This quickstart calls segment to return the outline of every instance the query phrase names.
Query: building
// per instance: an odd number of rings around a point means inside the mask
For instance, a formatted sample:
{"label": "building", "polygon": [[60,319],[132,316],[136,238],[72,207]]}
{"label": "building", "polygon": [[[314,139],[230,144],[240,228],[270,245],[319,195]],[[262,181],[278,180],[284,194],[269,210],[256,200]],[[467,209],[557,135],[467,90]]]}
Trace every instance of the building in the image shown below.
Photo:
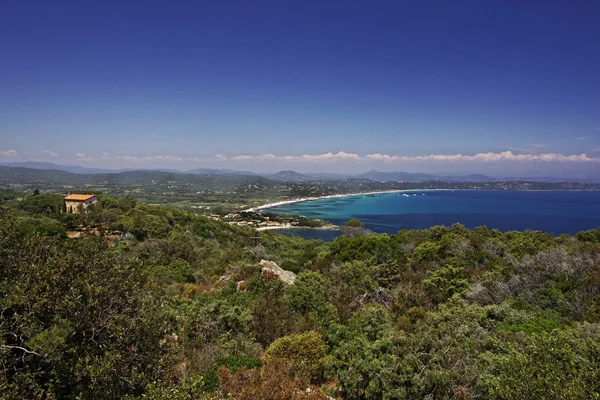
{"label": "building", "polygon": [[70,194],[64,198],[65,202],[66,209],[68,213],[78,213],[92,204],[96,203],[97,199],[95,195],[91,194]]}

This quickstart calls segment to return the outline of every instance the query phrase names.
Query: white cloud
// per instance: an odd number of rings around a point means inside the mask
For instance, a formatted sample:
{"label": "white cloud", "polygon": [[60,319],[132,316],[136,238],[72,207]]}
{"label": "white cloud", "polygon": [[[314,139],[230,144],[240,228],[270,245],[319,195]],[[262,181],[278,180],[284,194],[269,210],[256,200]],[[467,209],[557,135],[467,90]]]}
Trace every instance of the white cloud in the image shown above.
{"label": "white cloud", "polygon": [[529,146],[537,148],[544,148],[548,146],[545,144],[529,144]]}
{"label": "white cloud", "polygon": [[337,153],[327,153],[315,155],[306,154],[297,156],[295,155],[283,155],[281,156],[270,153],[255,155],[242,154],[228,157],[221,154],[210,157],[181,156],[167,155],[154,155],[148,154],[139,156],[133,155],[112,155],[108,153],[104,153],[100,156],[89,156],[83,153],[77,153],[75,157],[79,160],[91,161],[94,160],[118,160],[136,162],[140,162],[144,161],[151,162],[207,162],[230,161],[242,162],[247,161],[275,161],[298,162],[314,162],[353,161],[360,161],[361,157],[357,154],[340,151]]}
{"label": "white cloud", "polygon": [[586,154],[574,155],[565,155],[557,153],[531,154],[515,154],[510,151],[496,153],[480,153],[473,155],[464,155],[460,154],[452,155],[437,155],[435,154],[424,156],[407,157],[403,156],[393,156],[378,154],[370,154],[365,156],[367,159],[398,163],[401,162],[423,162],[427,161],[442,162],[480,162],[484,163],[510,161],[527,162],[533,162],[537,161],[548,162],[600,162],[600,158],[589,158]]}
{"label": "white cloud", "polygon": [[106,161],[118,161],[141,162],[203,162],[210,161],[227,160],[227,158],[221,155],[218,155],[212,158],[206,158],[185,156],[163,155],[156,155],[148,154],[140,156],[134,155],[115,155],[105,152],[99,156],[87,155],[84,153],[77,153],[75,156],[78,161],[97,161],[101,160]]}
{"label": "white cloud", "polygon": [[[247,160],[253,159],[254,157],[250,155],[238,155],[233,157],[230,159],[238,161]],[[227,158],[223,156],[219,157],[222,159],[226,159]]]}
{"label": "white cloud", "polygon": [[48,155],[52,157],[54,157],[58,156],[58,153],[48,150],[42,150],[41,152]]}
{"label": "white cloud", "polygon": [[322,154],[314,155],[306,154],[297,156],[291,155],[280,156],[269,153],[255,156],[251,155],[238,155],[230,158],[235,161],[244,160],[271,161],[303,162],[327,162],[348,160],[358,161],[362,158],[357,154],[340,151],[340,152],[334,154],[330,152]]}
{"label": "white cloud", "polygon": [[575,140],[581,141],[585,140],[590,139],[590,136],[581,136],[579,137],[574,137]]}
{"label": "white cloud", "polygon": [[12,157],[18,155],[18,152],[12,149],[11,150],[5,151],[0,151],[0,156],[5,156]]}
{"label": "white cloud", "polygon": [[168,155],[154,155],[148,154],[139,156],[133,155],[112,155],[104,152],[101,156],[89,156],[83,153],[76,153],[77,161],[116,161],[136,163],[150,162],[155,163],[213,163],[217,162],[256,163],[274,162],[295,164],[338,163],[368,163],[401,164],[419,164],[432,163],[437,164],[482,163],[486,164],[508,162],[541,162],[600,163],[600,158],[590,157],[585,154],[574,154],[568,155],[557,153],[525,154],[515,154],[511,150],[497,153],[490,152],[471,155],[455,154],[448,155],[444,154],[434,154],[419,156],[403,156],[374,153],[361,156],[354,153],[347,153],[342,151],[335,153],[331,152],[313,155],[309,154],[299,155],[277,155],[270,153],[255,155],[242,154],[229,157],[221,154],[210,157],[180,156]]}

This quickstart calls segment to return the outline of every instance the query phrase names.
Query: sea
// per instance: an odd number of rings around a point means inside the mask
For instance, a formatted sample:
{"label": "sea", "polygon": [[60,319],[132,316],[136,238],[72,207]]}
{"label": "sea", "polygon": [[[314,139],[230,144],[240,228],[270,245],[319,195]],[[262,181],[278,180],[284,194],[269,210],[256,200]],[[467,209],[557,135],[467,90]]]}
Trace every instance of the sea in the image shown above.
{"label": "sea", "polygon": [[[459,223],[471,228],[486,226],[491,229],[495,228],[504,232],[514,230],[540,230],[554,235],[573,234],[583,230],[600,228],[600,191],[488,191],[466,190],[416,190],[403,192],[351,195],[342,197],[326,198],[283,205],[270,208],[262,211],[280,214],[295,214],[328,220],[337,225],[343,225],[350,219],[359,219],[364,223],[366,228],[378,233],[394,234],[403,229],[425,229],[437,225],[449,226],[455,223]],[[284,229],[276,232],[311,239],[331,241],[340,235],[340,231],[333,231],[306,229]]]}

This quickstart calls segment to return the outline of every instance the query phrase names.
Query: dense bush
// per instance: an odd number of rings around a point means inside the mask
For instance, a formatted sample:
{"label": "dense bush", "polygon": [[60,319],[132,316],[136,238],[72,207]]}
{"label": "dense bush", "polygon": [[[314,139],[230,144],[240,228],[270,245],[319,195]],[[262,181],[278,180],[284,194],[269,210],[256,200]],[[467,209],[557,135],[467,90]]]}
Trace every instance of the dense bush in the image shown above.
{"label": "dense bush", "polygon": [[243,367],[233,374],[224,367],[221,367],[218,372],[219,382],[220,386],[227,395],[227,398],[238,400],[253,400],[257,399],[270,400],[326,400],[327,396],[321,392],[315,387],[308,386],[302,383],[299,379],[291,377],[285,372],[285,366],[274,363],[270,363],[261,369],[251,370]]}
{"label": "dense bush", "polygon": [[514,341],[499,344],[498,348],[484,353],[480,356],[486,371],[480,378],[479,385],[483,394],[492,399],[587,399],[600,398],[600,330],[598,326],[585,324],[574,329],[556,330],[523,336]]}
{"label": "dense bush", "polygon": [[[0,398],[95,399],[320,399],[327,395],[349,399],[600,399],[600,253],[598,229],[558,238],[539,232],[501,232],[483,227],[470,230],[461,225],[400,232],[395,235],[371,234],[358,222],[350,222],[348,234],[326,244],[223,224],[178,209],[140,205],[131,197],[116,199],[100,194],[98,204],[81,214],[62,214],[58,196],[1,194],[8,208],[0,206]],[[298,275],[293,285],[261,274],[260,259],[267,259]],[[65,229],[80,229],[82,238],[69,239]]]}
{"label": "dense bush", "polygon": [[169,303],[157,287],[140,287],[131,268],[119,258],[107,253],[104,240],[92,238],[75,242],[59,238],[50,238],[36,235],[23,237],[17,224],[2,215],[0,226],[0,390],[9,398],[53,397],[60,398],[72,398],[78,395],[81,399],[114,398],[130,393],[141,393],[144,387],[158,377],[165,376],[170,366],[171,343],[168,338],[173,329],[168,315]]}
{"label": "dense bush", "polygon": [[326,363],[325,361],[326,351],[325,344],[320,334],[314,331],[304,333],[288,335],[278,339],[270,345],[266,351],[265,356],[267,362],[274,363],[284,366],[286,370],[293,376],[305,382],[315,382],[322,379]]}

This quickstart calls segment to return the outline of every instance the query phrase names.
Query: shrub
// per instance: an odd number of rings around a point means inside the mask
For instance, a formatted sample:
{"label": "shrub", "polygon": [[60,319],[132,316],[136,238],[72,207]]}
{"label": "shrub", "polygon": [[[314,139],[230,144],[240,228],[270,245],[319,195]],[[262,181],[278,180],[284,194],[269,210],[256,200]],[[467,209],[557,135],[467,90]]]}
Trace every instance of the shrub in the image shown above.
{"label": "shrub", "polygon": [[175,259],[167,266],[160,265],[151,267],[142,272],[143,274],[157,278],[166,278],[166,279],[181,283],[186,282],[193,282],[194,278],[193,275],[194,271],[193,270],[187,261],[179,259]]}
{"label": "shrub", "polygon": [[449,264],[448,264],[436,270],[428,272],[429,278],[424,280],[423,283],[434,290],[434,293],[449,297],[456,293],[461,293],[467,290],[469,286],[468,280],[464,277],[464,273],[462,269]]}
{"label": "shrub", "polygon": [[267,362],[277,363],[285,365],[289,373],[305,382],[317,381],[322,378],[325,366],[326,347],[320,334],[314,331],[310,331],[302,334],[292,334],[278,339],[270,345],[266,352],[266,358]]}
{"label": "shrub", "polygon": [[252,370],[245,367],[240,368],[236,373],[232,373],[224,366],[219,369],[218,374],[219,385],[223,391],[236,400],[324,400],[329,398],[315,387],[308,387],[299,380],[286,374],[283,366],[275,362],[264,366],[263,368]]}
{"label": "shrub", "polygon": [[439,245],[435,243],[431,242],[424,242],[416,247],[413,252],[413,259],[420,261],[433,261],[439,259],[438,253],[439,249]]}
{"label": "shrub", "polygon": [[352,219],[346,222],[345,226],[350,227],[355,227],[360,228],[364,227],[364,223],[361,221],[357,219]]}
{"label": "shrub", "polygon": [[257,358],[253,358],[246,355],[242,355],[238,357],[234,357],[230,356],[217,359],[215,367],[208,370],[202,375],[202,388],[204,392],[215,392],[219,387],[217,372],[219,367],[226,367],[230,373],[235,373],[242,368],[250,370],[262,367],[262,361]]}
{"label": "shrub", "polygon": [[589,399],[598,398],[599,394],[600,365],[598,355],[600,347],[600,332],[596,325],[582,325],[578,330],[572,329],[561,331],[546,332],[525,336],[515,343],[501,343],[498,353],[486,352],[479,356],[486,370],[480,377],[479,384],[481,390],[488,398],[497,399]]}

